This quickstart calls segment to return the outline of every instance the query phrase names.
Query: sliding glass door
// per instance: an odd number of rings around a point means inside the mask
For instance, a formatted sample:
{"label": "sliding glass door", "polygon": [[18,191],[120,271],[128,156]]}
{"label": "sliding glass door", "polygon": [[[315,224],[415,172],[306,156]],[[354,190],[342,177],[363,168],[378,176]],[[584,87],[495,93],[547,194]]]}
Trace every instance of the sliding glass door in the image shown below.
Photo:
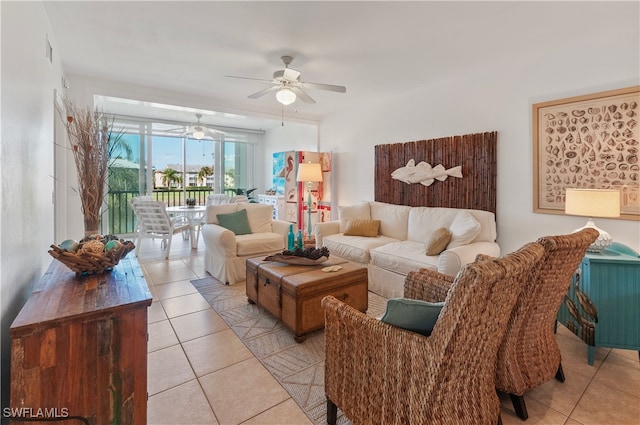
{"label": "sliding glass door", "polygon": [[184,124],[127,118],[117,118],[114,128],[123,130],[122,148],[114,153],[110,167],[107,206],[108,214],[103,215],[103,232],[120,235],[133,233],[135,229],[135,219],[129,205],[130,199],[135,196],[148,195],[154,199],[162,201],[168,206],[185,205],[187,197],[195,199],[197,205],[205,205],[207,195],[214,193],[246,193],[253,183],[253,148],[246,134],[227,132],[216,140],[206,137],[200,140],[183,135],[187,128]]}

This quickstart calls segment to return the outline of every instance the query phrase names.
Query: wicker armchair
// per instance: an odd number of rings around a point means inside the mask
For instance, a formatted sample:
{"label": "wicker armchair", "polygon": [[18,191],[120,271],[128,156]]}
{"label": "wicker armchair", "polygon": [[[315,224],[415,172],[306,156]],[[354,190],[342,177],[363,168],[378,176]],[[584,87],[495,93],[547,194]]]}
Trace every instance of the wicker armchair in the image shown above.
{"label": "wicker armchair", "polygon": [[555,377],[560,381],[564,381],[560,352],[554,333],[556,317],[564,296],[568,291],[572,277],[590,245],[599,236],[595,229],[584,229],[578,232],[566,235],[541,237],[538,241],[545,249],[545,255],[539,267],[538,278],[525,284],[525,288],[512,314],[504,340],[499,350],[496,380],[496,388],[510,395],[516,414],[525,421],[528,416],[523,394]]}
{"label": "wicker armchair", "polygon": [[[557,312],[570,284],[571,278],[585,254],[587,247],[597,238],[598,233],[592,229],[585,229],[579,232],[566,235],[541,237],[537,242],[545,248],[545,255],[538,267],[536,277],[525,282],[524,291],[512,313],[505,336],[498,353],[498,362],[496,372],[496,388],[510,395],[516,414],[525,421],[528,416],[524,399],[524,393],[555,377],[560,381],[564,381],[560,351],[554,335],[554,328]],[[435,302],[444,300],[454,277],[427,270],[422,270],[405,283],[405,297]],[[487,259],[491,257],[479,256],[479,259]]]}
{"label": "wicker armchair", "polygon": [[499,419],[500,404],[495,388],[495,367],[497,351],[506,329],[508,319],[522,289],[522,282],[526,281],[543,255],[543,247],[532,243],[505,257],[491,261],[471,263],[463,268],[454,280],[432,334],[428,337],[398,328],[361,313],[332,297],[325,297],[322,302],[325,315],[326,332],[325,389],[327,400],[327,420],[329,424],[336,424],[337,406],[355,424],[495,424]]}

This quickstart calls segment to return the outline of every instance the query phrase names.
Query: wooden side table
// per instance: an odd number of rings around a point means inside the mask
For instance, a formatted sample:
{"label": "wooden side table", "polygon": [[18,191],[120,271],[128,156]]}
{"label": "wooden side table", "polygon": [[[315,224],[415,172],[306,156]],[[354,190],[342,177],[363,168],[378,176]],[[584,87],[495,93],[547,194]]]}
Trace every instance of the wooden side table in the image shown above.
{"label": "wooden side table", "polygon": [[640,356],[640,259],[637,252],[622,244],[616,243],[602,253],[587,253],[583,259],[557,316],[557,320],[582,339],[587,345],[588,363],[593,366],[595,347],[605,347],[638,350]]}
{"label": "wooden side table", "polygon": [[151,304],[152,298],[135,256],[131,254],[121,260],[113,270],[102,274],[80,277],[58,261],[54,260],[11,326],[11,384],[10,407],[34,416],[39,409],[47,409],[59,416],[73,416],[85,418],[91,425],[110,424],[147,424],[147,307]]}

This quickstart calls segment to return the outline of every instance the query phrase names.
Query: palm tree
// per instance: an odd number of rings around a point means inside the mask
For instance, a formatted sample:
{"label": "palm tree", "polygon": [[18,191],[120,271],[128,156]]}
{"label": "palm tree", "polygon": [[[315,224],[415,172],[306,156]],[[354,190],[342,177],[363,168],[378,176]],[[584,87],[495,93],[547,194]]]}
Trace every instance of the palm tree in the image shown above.
{"label": "palm tree", "polygon": [[213,175],[214,171],[212,167],[207,166],[203,166],[199,172],[198,171],[197,177],[199,181],[203,182],[202,186],[206,186],[207,182],[206,180],[208,176]]}
{"label": "palm tree", "polygon": [[174,183],[180,184],[182,182],[182,178],[178,171],[174,169],[168,167],[163,171],[163,175],[161,180],[164,185],[170,188],[173,184]]}

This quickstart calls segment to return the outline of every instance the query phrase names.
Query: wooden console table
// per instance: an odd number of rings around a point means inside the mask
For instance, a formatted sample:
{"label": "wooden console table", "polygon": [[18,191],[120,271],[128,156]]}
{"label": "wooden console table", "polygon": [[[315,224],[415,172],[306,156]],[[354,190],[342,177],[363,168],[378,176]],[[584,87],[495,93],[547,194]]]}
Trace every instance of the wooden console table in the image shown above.
{"label": "wooden console table", "polygon": [[152,298],[135,256],[127,255],[112,271],[90,276],[79,277],[59,261],[54,260],[11,326],[11,389],[10,404],[13,409],[22,409],[24,416],[35,415],[40,410],[58,417],[75,416],[86,418],[91,425],[112,424],[146,424],[147,396],[147,310]]}

